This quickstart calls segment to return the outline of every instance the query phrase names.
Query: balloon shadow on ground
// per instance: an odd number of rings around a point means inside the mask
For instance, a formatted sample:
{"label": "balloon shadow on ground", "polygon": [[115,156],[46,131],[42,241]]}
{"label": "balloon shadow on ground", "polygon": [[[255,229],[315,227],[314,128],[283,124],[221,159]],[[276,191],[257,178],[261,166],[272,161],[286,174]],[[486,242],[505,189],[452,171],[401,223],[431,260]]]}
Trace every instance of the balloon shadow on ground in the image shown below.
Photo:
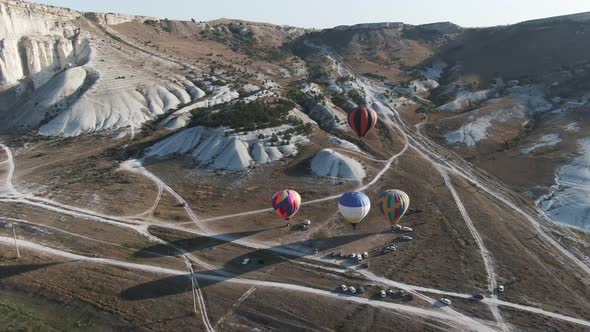
{"label": "balloon shadow on ground", "polygon": [[[309,253],[297,252],[301,255],[295,255],[292,247],[311,247],[309,240],[305,240],[285,245],[281,245],[265,249],[260,249],[235,257],[228,261],[220,268],[196,273],[195,277],[201,288],[205,288],[233,278],[238,278],[245,274],[263,269],[267,269],[277,264],[285,262],[291,259],[304,259],[314,254],[312,249]],[[157,298],[186,292],[191,290],[191,284],[190,273],[185,274],[176,275],[144,283],[128,288],[120,293],[121,298],[128,300],[140,300]],[[321,251],[326,251],[371,235],[372,234],[355,234],[322,239]],[[248,258],[250,260],[245,264],[243,262]]]}
{"label": "balloon shadow on ground", "polygon": [[48,268],[48,267],[61,264],[62,263],[46,263],[44,264],[24,264],[20,265],[0,266],[0,280],[3,279],[23,274],[37,270],[42,269]]}
{"label": "balloon shadow on ground", "polygon": [[[198,236],[196,237],[185,238],[171,241],[167,241],[172,245],[181,248],[188,252],[211,249],[219,245],[234,242],[207,236]],[[169,245],[161,243],[163,244],[158,244],[144,248],[134,253],[133,256],[140,258],[153,258],[167,256],[173,256],[177,257],[182,255],[180,252]],[[233,240],[237,240],[256,234],[269,230],[267,229],[263,230],[249,231],[223,234],[221,236],[230,238]],[[181,231],[181,232],[192,235],[192,234]]]}

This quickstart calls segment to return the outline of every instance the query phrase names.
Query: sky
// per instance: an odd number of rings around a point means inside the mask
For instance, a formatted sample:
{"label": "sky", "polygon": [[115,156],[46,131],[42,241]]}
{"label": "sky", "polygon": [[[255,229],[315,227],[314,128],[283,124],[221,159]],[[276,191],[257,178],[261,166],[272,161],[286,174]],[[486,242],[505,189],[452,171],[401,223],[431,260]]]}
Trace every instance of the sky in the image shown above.
{"label": "sky", "polygon": [[34,0],[37,2],[76,9],[81,11],[96,12],[110,12],[149,16],[172,19],[205,21],[220,18],[230,18],[309,28],[323,28],[361,23],[378,22],[402,22],[412,24],[421,24],[445,21],[450,21],[465,27],[481,27],[516,23],[527,20],[590,11],[590,0],[584,0],[191,0]]}

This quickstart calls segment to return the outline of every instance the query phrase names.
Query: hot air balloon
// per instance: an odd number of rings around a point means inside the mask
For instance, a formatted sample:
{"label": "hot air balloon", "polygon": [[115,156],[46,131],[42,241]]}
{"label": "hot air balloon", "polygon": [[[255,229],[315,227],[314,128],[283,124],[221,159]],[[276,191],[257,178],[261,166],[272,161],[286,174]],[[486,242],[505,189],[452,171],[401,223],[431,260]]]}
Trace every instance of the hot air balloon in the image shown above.
{"label": "hot air balloon", "polygon": [[348,115],[348,122],[353,131],[357,133],[360,138],[364,137],[368,131],[375,127],[378,117],[376,112],[366,107],[354,107]]}
{"label": "hot air balloon", "polygon": [[371,206],[370,199],[364,193],[360,192],[348,192],[339,197],[339,211],[341,214],[348,222],[352,224],[354,230],[356,229],[356,225],[362,221],[366,216],[369,212]]}
{"label": "hot air balloon", "polygon": [[391,223],[392,227],[396,225],[406,212],[408,210],[410,202],[409,196],[404,192],[400,190],[391,189],[393,190],[387,190],[380,194],[379,199],[379,207],[381,211],[389,222]]}
{"label": "hot air balloon", "polygon": [[273,207],[281,217],[287,221],[287,225],[290,225],[290,220],[298,211],[300,207],[301,203],[301,198],[299,194],[295,191],[290,189],[286,189],[278,192],[274,195],[272,199],[272,203]]}

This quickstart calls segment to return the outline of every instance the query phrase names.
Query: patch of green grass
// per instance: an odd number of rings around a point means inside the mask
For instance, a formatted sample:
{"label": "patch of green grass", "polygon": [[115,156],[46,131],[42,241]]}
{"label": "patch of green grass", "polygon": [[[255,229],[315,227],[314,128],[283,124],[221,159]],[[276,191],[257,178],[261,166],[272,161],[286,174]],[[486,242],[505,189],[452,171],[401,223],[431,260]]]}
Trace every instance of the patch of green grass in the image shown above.
{"label": "patch of green grass", "polygon": [[0,289],[0,330],[5,331],[70,331],[79,330],[106,331],[119,324],[110,325],[117,319],[109,314],[100,311],[91,306],[83,304],[64,304],[49,301],[23,293]]}

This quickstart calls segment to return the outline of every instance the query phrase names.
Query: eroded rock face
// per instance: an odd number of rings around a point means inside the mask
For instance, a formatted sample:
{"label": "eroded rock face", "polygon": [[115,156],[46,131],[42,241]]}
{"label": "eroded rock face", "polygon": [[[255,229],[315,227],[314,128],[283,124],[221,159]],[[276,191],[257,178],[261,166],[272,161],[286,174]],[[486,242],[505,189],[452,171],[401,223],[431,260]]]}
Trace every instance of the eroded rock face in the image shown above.
{"label": "eroded rock face", "polygon": [[85,17],[98,23],[106,25],[116,25],[135,21],[144,22],[150,20],[159,23],[160,19],[152,17],[138,16],[127,15],[123,14],[107,13],[85,13]]}
{"label": "eroded rock face", "polygon": [[0,1],[0,86],[13,85],[23,78],[28,77],[32,79],[36,89],[48,80],[57,72],[86,60],[89,56],[88,41],[71,22],[80,16],[78,12],[62,8],[11,1]]}
{"label": "eroded rock face", "polygon": [[258,139],[258,134],[265,132],[267,137],[272,132],[279,132],[284,127],[269,128],[255,131],[248,135],[225,135],[226,129],[222,127],[218,128],[210,128],[198,126],[182,130],[175,134],[155,144],[147,150],[146,156],[163,159],[176,155],[188,157],[201,166],[221,170],[240,171],[256,165],[267,164],[298,153],[296,145],[292,144],[278,146],[270,145],[263,139]]}
{"label": "eroded rock face", "polygon": [[361,164],[357,161],[349,157],[343,155],[331,149],[325,149],[318,152],[311,161],[311,168],[313,175],[324,177],[329,177],[361,181],[366,175],[366,174]]}

